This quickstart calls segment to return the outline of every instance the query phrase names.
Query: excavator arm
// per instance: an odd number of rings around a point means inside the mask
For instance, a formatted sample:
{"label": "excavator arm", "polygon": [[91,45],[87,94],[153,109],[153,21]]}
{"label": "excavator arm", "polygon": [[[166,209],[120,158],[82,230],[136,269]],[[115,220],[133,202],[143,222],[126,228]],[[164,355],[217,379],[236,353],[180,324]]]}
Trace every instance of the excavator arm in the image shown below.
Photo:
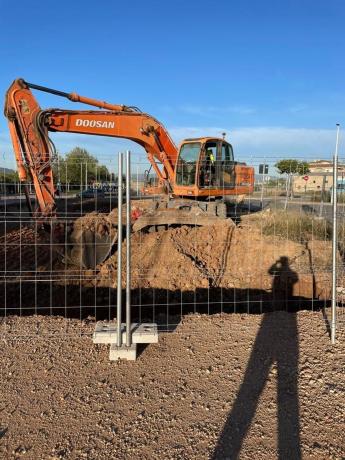
{"label": "excavator arm", "polygon": [[[6,94],[4,113],[8,119],[10,132],[20,181],[24,183],[28,181],[28,176],[31,176],[39,205],[39,209],[35,214],[36,216],[47,217],[53,217],[55,213],[54,186],[53,181],[52,163],[54,152],[53,146],[48,138],[46,129],[42,130],[41,117],[41,110],[31,92],[21,80],[16,80],[11,86]],[[31,210],[31,205],[27,193],[28,204]]]}
{"label": "excavator arm", "polygon": [[[7,92],[4,111],[8,121],[20,180],[25,183],[30,175],[34,185],[39,207],[35,215],[45,218],[55,217],[55,206],[52,162],[56,154],[54,146],[48,135],[48,131],[77,133],[130,139],[143,147],[147,153],[148,158],[158,177],[160,184],[170,191],[178,150],[163,125],[150,115],[140,112],[138,108],[121,105],[115,105],[81,96],[75,93],[67,93],[28,83],[21,79],[16,79]],[[74,102],[78,102],[97,107],[102,110],[68,110],[54,109],[42,110],[30,89],[35,89],[64,97]]]}

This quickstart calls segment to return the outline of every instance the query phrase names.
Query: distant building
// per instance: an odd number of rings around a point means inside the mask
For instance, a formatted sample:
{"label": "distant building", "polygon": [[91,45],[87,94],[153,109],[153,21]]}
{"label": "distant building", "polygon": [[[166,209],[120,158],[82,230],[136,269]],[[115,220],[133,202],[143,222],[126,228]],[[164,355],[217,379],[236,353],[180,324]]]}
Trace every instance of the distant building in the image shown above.
{"label": "distant building", "polygon": [[[309,168],[310,172],[304,175],[300,176],[293,176],[293,188],[294,192],[315,191],[322,191],[323,188],[326,191],[330,190],[333,184],[333,165],[332,161],[326,160],[317,160],[309,163]],[[345,183],[345,164],[338,164],[338,184],[343,182]]]}

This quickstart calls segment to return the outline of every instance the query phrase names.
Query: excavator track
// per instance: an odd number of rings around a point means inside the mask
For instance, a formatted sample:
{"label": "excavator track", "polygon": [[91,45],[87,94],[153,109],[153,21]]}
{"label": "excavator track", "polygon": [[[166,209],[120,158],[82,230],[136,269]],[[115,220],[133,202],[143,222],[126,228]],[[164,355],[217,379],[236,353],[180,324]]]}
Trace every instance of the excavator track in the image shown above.
{"label": "excavator track", "polygon": [[156,202],[154,206],[136,220],[133,224],[132,228],[134,232],[142,230],[154,226],[186,225],[193,226],[209,226],[222,221],[227,218],[226,208],[226,204],[213,202],[209,203],[183,200],[176,201],[166,201]]}

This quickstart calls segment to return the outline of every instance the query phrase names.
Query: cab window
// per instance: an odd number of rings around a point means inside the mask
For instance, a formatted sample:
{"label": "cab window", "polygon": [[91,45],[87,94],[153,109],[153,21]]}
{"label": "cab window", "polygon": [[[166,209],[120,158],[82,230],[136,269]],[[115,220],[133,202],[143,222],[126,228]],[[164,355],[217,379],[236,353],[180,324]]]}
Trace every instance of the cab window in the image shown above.
{"label": "cab window", "polygon": [[226,163],[233,162],[233,152],[231,146],[228,144],[222,143],[221,157],[221,161]]}
{"label": "cab window", "polygon": [[208,141],[205,145],[201,159],[200,163],[199,182],[201,187],[212,187],[216,186],[217,180],[217,151],[218,141]]}
{"label": "cab window", "polygon": [[194,185],[195,183],[196,168],[199,156],[201,145],[198,141],[194,143],[187,143],[182,146],[180,152],[177,164],[176,173],[176,185],[182,185],[187,186]]}

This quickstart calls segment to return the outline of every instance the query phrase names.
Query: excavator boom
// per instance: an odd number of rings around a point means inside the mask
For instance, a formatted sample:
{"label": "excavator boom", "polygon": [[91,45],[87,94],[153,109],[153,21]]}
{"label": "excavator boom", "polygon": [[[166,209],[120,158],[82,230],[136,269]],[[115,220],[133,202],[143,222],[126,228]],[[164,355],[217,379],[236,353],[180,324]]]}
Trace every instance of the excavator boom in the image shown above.
{"label": "excavator boom", "polygon": [[[52,163],[55,153],[55,149],[48,136],[49,131],[77,133],[130,139],[140,145],[146,150],[148,158],[158,177],[160,185],[164,187],[166,191],[171,191],[175,165],[177,160],[178,152],[176,147],[163,125],[150,115],[140,112],[138,108],[111,104],[82,96],[75,93],[67,93],[33,84],[18,79],[14,81],[7,92],[4,111],[9,123],[9,127],[15,154],[20,181],[26,182],[28,171],[32,179],[39,205],[36,215],[45,218],[55,216],[54,186],[53,182]],[[68,110],[54,109],[42,110],[31,92],[31,88],[67,98],[72,101],[94,106],[103,110]]]}

